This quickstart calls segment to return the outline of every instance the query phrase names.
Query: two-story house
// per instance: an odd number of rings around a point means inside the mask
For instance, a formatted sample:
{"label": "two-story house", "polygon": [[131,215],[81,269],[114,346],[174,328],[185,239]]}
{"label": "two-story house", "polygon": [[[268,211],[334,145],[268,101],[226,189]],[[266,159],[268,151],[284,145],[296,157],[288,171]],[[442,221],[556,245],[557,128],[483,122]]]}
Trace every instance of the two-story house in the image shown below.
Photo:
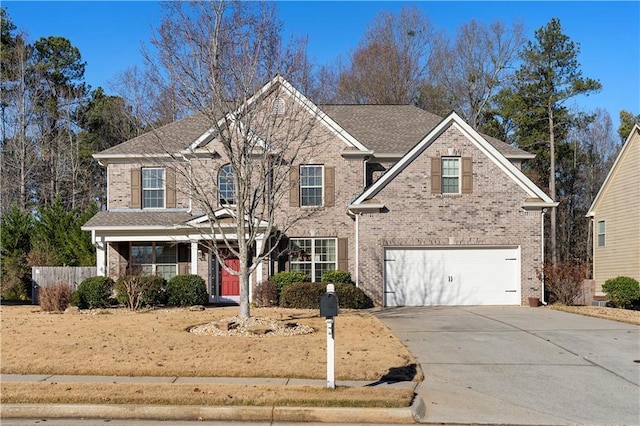
{"label": "two-story house", "polygon": [[[314,105],[279,75],[264,86],[262,93],[278,92],[271,106],[285,117],[292,104],[303,102],[316,123],[311,135],[318,146],[301,162],[291,165],[287,202],[279,207],[283,216],[311,208],[315,213],[293,223],[275,254],[251,275],[253,285],[282,270],[302,270],[314,281],[319,281],[324,271],[336,269],[349,270],[355,282],[381,306],[458,305],[521,305],[530,297],[543,297],[543,285],[536,273],[544,261],[544,210],[557,204],[520,172],[520,163],[533,155],[476,132],[453,112],[444,119],[409,105]],[[173,168],[171,163],[197,157],[199,173],[211,175],[211,189],[219,207],[214,213],[219,224],[233,220],[226,201],[234,195],[228,160],[217,154],[216,139],[208,137],[209,125],[201,116],[193,115],[94,155],[108,169],[107,209],[90,219],[82,228],[91,232],[97,251],[98,273],[116,277],[132,266],[164,276],[186,273],[198,274],[207,280],[211,302],[239,300],[238,279],[221,268],[202,241],[221,237],[202,231],[209,219],[189,191],[179,190],[188,184]],[[257,242],[256,251],[266,250],[268,236]],[[235,259],[224,259],[233,268]]]}
{"label": "two-story house", "polygon": [[607,280],[622,276],[628,276],[640,281],[640,175],[639,171],[640,163],[640,125],[636,124],[631,131],[593,202],[587,214],[592,222],[593,248],[593,279],[595,283],[595,296],[603,297],[602,286]]}

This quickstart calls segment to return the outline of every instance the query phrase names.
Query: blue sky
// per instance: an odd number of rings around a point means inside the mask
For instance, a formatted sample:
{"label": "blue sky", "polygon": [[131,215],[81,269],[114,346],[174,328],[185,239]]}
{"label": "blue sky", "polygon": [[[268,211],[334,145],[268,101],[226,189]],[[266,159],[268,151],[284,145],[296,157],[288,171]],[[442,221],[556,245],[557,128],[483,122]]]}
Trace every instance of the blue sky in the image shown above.
{"label": "blue sky", "polygon": [[[308,36],[310,57],[321,64],[333,62],[337,57],[347,58],[359,42],[366,28],[380,11],[387,10],[396,12],[404,5],[411,4],[423,9],[435,27],[453,33],[457,27],[473,18],[488,24],[498,19],[508,24],[518,20],[525,25],[527,39],[533,39],[534,31],[544,25],[553,17],[559,17],[565,33],[575,42],[580,44],[581,52],[579,59],[584,76],[599,79],[603,86],[602,91],[591,96],[577,98],[572,104],[583,110],[590,111],[596,108],[608,109],[617,127],[619,110],[625,109],[640,115],[640,1],[610,2],[577,1],[567,2],[517,2],[513,1],[471,2],[456,1],[442,2],[423,1],[419,2],[319,1],[286,1],[277,3],[285,26],[285,32]],[[135,2],[125,1],[104,2],[90,1],[61,2],[57,1],[2,1],[2,7],[6,7],[13,22],[34,41],[41,37],[54,35],[68,38],[80,51],[87,64],[85,79],[94,88],[102,86],[108,90],[108,83],[118,72],[141,62],[140,46],[150,40],[151,29],[160,22],[161,10],[158,3],[150,1]]]}

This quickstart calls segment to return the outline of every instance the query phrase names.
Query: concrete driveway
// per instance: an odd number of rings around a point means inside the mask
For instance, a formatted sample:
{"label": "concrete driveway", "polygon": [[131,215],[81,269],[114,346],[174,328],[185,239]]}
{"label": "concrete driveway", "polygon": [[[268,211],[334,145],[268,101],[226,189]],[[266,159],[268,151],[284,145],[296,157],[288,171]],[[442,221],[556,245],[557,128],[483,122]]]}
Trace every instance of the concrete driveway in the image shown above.
{"label": "concrete driveway", "polygon": [[541,424],[640,425],[640,327],[541,308],[511,307],[443,307],[415,308],[387,308],[376,314],[404,343],[417,358],[425,374],[425,381],[417,388],[426,405],[425,423]]}

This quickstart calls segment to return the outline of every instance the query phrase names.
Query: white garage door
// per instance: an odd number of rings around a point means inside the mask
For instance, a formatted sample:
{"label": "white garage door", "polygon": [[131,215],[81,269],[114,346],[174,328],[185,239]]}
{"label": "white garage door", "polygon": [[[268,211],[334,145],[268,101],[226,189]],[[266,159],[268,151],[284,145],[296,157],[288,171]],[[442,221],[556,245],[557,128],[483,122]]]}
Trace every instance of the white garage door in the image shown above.
{"label": "white garage door", "polygon": [[417,248],[385,248],[384,272],[385,290],[385,306],[426,306],[449,305],[521,305],[520,274],[520,249],[512,248],[449,248],[445,249]]}

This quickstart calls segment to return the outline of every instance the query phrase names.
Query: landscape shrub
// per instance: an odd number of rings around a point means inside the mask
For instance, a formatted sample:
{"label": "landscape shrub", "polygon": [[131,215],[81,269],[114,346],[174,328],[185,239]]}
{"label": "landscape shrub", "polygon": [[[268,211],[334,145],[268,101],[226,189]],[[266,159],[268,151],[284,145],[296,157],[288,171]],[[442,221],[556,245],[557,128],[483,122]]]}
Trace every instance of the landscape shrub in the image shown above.
{"label": "landscape shrub", "polygon": [[152,275],[148,276],[143,276],[143,281],[145,290],[142,299],[143,304],[150,306],[157,306],[166,304],[167,300],[166,287],[168,282],[163,277],[156,275]]}
{"label": "landscape shrub", "polygon": [[167,304],[173,306],[181,306],[204,305],[208,303],[208,296],[205,282],[200,276],[191,274],[193,275],[177,275],[170,279],[166,286]]}
{"label": "landscape shrub", "polygon": [[39,288],[38,299],[41,310],[49,312],[64,311],[69,306],[72,292],[70,285],[65,282],[58,282],[51,286]]}
{"label": "landscape shrub", "polygon": [[77,289],[78,296],[77,303],[79,308],[84,309],[89,308],[89,309],[105,307],[109,306],[114,287],[114,282],[111,278],[102,276],[98,276],[94,277],[88,278],[81,282]]}
{"label": "landscape shrub", "polygon": [[335,283],[333,284],[342,283],[352,283],[350,272],[342,270],[330,270],[332,271],[327,271],[323,273],[321,278],[322,282],[329,283]]}
{"label": "landscape shrub", "polygon": [[577,261],[573,263],[559,263],[555,265],[549,264],[545,264],[542,270],[537,270],[538,278],[544,280],[545,288],[549,294],[549,301],[553,303],[557,302],[568,306],[573,305],[576,300],[583,292],[583,282],[586,276],[586,265]]}
{"label": "landscape shrub", "polygon": [[617,308],[631,308],[634,303],[637,303],[640,298],[640,286],[638,281],[631,277],[623,276],[619,276],[608,280],[603,284],[602,289],[609,299],[612,305]]}
{"label": "landscape shrub", "polygon": [[299,271],[282,271],[271,276],[269,280],[275,282],[279,294],[281,294],[284,288],[289,285],[295,283],[305,282],[309,282],[310,278],[304,273]]}
{"label": "landscape shrub", "polygon": [[319,299],[326,291],[326,284],[322,283],[296,282],[285,286],[280,294],[280,306],[286,308],[311,309],[319,309]]}
{"label": "landscape shrub", "polygon": [[269,307],[278,306],[278,294],[277,287],[274,281],[264,281],[259,283],[254,287],[253,296],[253,301],[256,307]]}
{"label": "landscape shrub", "polygon": [[149,276],[137,275],[128,275],[119,278],[116,282],[117,301],[131,309],[135,310],[145,306],[157,306],[166,303],[166,281],[161,276],[153,275]]}
{"label": "landscape shrub", "polygon": [[4,276],[0,284],[0,298],[4,301],[24,301],[29,300],[29,294],[27,288],[29,287],[26,281],[28,279],[22,279],[15,277]]}
{"label": "landscape shrub", "polygon": [[80,296],[77,290],[71,293],[70,298],[69,304],[72,306],[80,307],[81,302],[80,300]]}
{"label": "landscape shrub", "polygon": [[336,295],[337,293],[340,308],[351,309],[366,309],[374,307],[373,302],[369,296],[361,289],[350,283],[339,283],[335,285]]}
{"label": "landscape shrub", "polygon": [[[319,302],[320,298],[326,291],[327,283],[294,283],[284,288],[280,296],[280,306],[286,308],[313,309],[319,309]],[[373,301],[360,289],[353,284],[339,283],[334,285],[340,308],[349,309],[365,309],[373,307]]]}

